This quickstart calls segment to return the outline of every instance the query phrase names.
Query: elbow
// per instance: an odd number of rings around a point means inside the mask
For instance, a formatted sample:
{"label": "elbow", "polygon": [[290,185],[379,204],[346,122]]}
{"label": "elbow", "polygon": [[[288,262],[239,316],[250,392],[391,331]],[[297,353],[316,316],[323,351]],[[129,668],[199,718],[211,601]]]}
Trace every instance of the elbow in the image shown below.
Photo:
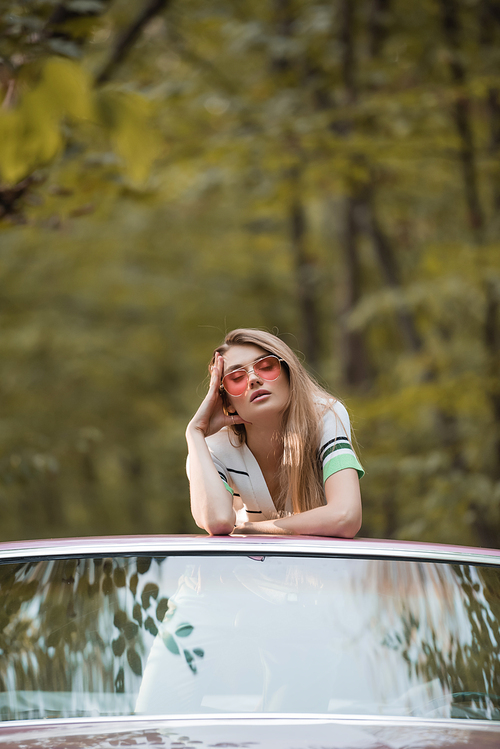
{"label": "elbow", "polygon": [[233,532],[236,520],[236,514],[231,504],[227,502],[217,502],[217,496],[214,501],[206,500],[202,502],[195,502],[192,496],[191,505],[191,510],[194,521],[198,527],[213,536],[217,536],[228,535]]}
{"label": "elbow", "polygon": [[361,515],[356,517],[346,518],[341,522],[340,527],[340,531],[339,536],[345,538],[354,538],[360,530],[362,522]]}
{"label": "elbow", "polygon": [[231,534],[233,532],[235,524],[235,515],[234,511],[228,514],[224,513],[211,515],[205,519],[203,523],[199,524],[206,532],[213,536],[222,536]]}
{"label": "elbow", "polygon": [[352,513],[346,512],[339,518],[337,518],[335,533],[331,535],[342,538],[354,538],[361,528],[362,520],[362,516],[361,511]]}
{"label": "elbow", "polygon": [[230,535],[234,529],[234,523],[222,520],[214,520],[206,524],[205,529],[210,535],[215,536],[219,536]]}

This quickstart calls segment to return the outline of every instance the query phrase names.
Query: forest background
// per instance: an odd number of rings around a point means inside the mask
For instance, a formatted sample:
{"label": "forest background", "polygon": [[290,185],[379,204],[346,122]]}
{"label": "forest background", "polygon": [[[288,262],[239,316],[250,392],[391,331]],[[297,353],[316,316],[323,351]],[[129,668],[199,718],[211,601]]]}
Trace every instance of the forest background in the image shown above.
{"label": "forest background", "polygon": [[3,103],[0,112],[0,359],[0,539],[143,532],[193,532],[185,473],[184,427],[205,393],[207,361],[226,331],[243,325],[277,331],[297,351],[320,382],[344,400],[351,414],[365,471],[363,535],[498,546],[500,522],[500,0],[66,0],[1,1],[0,82]]}

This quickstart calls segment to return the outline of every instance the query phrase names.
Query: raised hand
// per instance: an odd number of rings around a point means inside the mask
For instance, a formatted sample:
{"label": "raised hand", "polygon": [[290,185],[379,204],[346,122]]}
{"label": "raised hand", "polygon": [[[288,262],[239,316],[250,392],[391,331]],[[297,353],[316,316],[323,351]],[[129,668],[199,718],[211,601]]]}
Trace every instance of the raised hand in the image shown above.
{"label": "raised hand", "polygon": [[235,424],[242,424],[246,423],[238,414],[230,415],[225,414],[223,408],[223,403],[220,391],[220,384],[222,379],[224,362],[222,356],[216,351],[214,363],[212,367],[210,383],[208,393],[200,405],[197,411],[189,423],[186,432],[195,429],[203,433],[204,438],[214,434],[224,427]]}

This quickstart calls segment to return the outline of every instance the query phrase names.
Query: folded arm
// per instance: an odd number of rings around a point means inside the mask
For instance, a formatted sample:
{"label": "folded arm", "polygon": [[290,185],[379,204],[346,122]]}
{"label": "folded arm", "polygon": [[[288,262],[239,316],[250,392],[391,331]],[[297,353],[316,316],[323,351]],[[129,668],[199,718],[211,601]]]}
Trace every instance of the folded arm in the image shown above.
{"label": "folded arm", "polygon": [[248,522],[238,526],[234,530],[234,534],[312,535],[350,538],[354,537],[361,527],[362,511],[358,474],[354,468],[346,468],[331,475],[325,482],[326,505],[316,508],[281,519],[252,522]]}
{"label": "folded arm", "polygon": [[186,433],[189,452],[189,468],[191,509],[193,517],[197,525],[212,535],[228,535],[233,531],[236,519],[231,493],[226,489],[213,462],[203,434],[195,428],[189,429]]}

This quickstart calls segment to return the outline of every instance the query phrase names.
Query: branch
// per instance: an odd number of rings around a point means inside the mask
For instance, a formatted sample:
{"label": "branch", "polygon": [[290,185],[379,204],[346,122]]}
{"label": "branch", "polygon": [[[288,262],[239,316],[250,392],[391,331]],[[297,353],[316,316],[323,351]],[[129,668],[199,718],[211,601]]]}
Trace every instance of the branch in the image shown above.
{"label": "branch", "polygon": [[124,32],[118,40],[112,54],[95,81],[96,85],[101,85],[107,82],[111,77],[114,71],[121,63],[137,40],[146,24],[153,18],[168,7],[172,0],[150,0],[135,20]]}

